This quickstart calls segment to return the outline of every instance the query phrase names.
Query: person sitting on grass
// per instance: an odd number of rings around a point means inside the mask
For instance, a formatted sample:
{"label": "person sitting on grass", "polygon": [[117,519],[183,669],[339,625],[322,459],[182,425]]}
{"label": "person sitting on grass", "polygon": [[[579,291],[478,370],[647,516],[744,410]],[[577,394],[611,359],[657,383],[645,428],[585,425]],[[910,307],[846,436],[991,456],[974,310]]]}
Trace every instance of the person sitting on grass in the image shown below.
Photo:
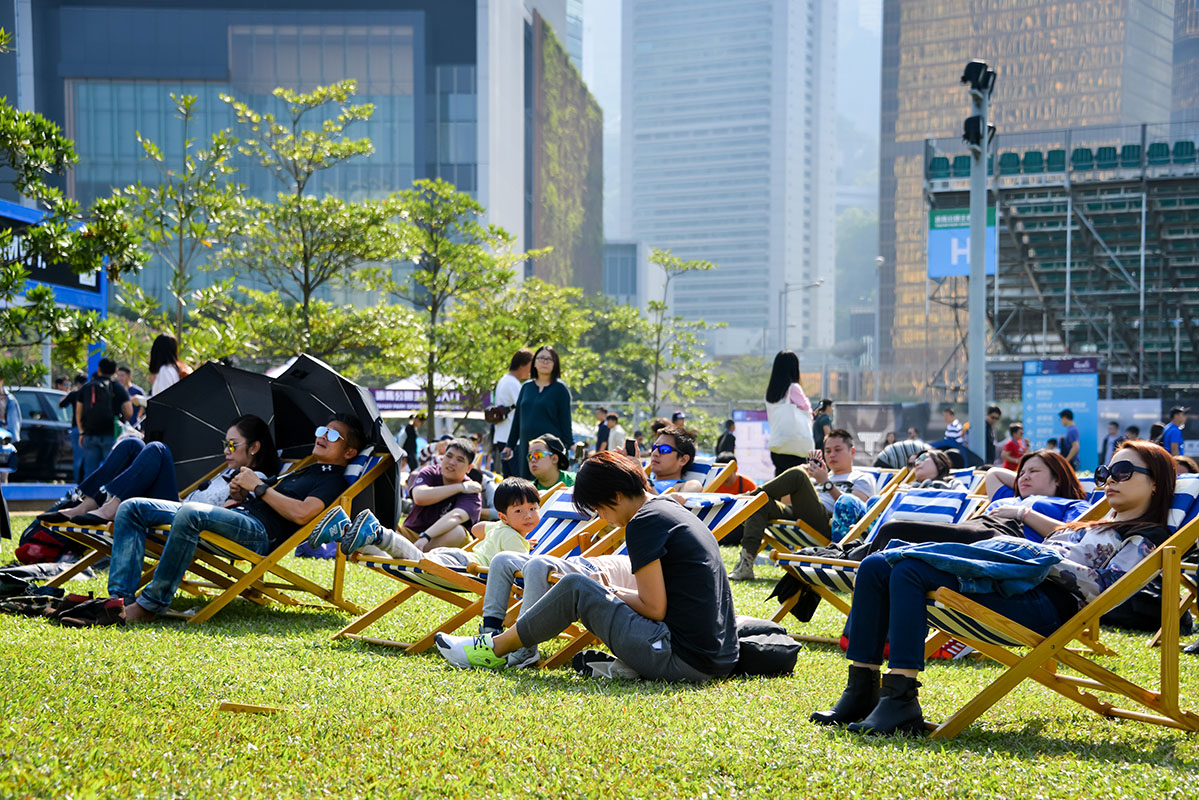
{"label": "person sitting on grass", "polygon": [[[462,547],[470,540],[468,528],[479,520],[482,504],[482,486],[480,482],[469,479],[468,475],[477,452],[473,443],[467,438],[455,438],[448,441],[443,456],[409,475],[407,487],[413,506],[399,531],[422,551],[427,552],[435,547]],[[316,535],[315,531],[308,544],[315,547],[333,539]]]}
{"label": "person sitting on grass", "polygon": [[650,449],[651,493],[660,494],[667,492],[697,492],[702,490],[703,484],[696,479],[684,480],[683,475],[695,459],[696,451],[695,439],[683,428],[675,425],[668,425],[661,430]]}
{"label": "person sitting on grass", "polygon": [[[328,423],[316,428],[313,452],[315,463],[269,483],[260,478],[248,465],[230,481],[231,492],[246,499],[230,507],[191,502],[184,503],[144,498],[126,499],[118,508],[113,527],[113,542],[108,588],[111,599],[77,609],[69,624],[81,626],[133,623],[151,620],[168,609],[194,555],[202,531],[215,533],[261,555],[270,552],[309,522],[345,490],[344,470],[366,441],[362,426],[354,415],[336,413]],[[160,525],[171,525],[151,582],[137,595],[144,563],[145,541],[150,529]]]}
{"label": "person sitting on grass", "polygon": [[574,489],[574,503],[581,513],[594,514],[613,526],[623,526],[636,589],[604,585],[602,573],[596,579],[579,574],[567,574],[505,632],[468,637],[436,634],[437,650],[454,666],[501,669],[507,666],[507,654],[551,640],[578,620],[610,648],[613,656],[588,650],[576,656],[571,665],[584,674],[626,674],[652,680],[701,682],[729,675],[739,656],[732,595],[715,538],[697,516],[676,502],[654,496],[639,462],[618,451],[607,450],[582,462]]}
{"label": "person sitting on grass", "polygon": [[537,526],[540,519],[539,495],[532,483],[522,478],[506,478],[497,485],[494,495],[494,505],[500,520],[477,524],[472,532],[476,541],[471,550],[454,547],[436,547],[424,552],[401,533],[383,526],[370,509],[363,510],[351,522],[340,507],[330,510],[314,529],[314,538],[321,530],[322,538],[339,540],[341,551],[346,555],[359,552],[418,562],[425,559],[453,568],[463,568],[472,563],[487,567],[497,554],[508,552],[527,553],[529,545],[527,536]]}
{"label": "person sitting on grass", "polygon": [[528,466],[538,490],[545,491],[560,483],[566,487],[574,486],[575,474],[567,470],[569,458],[564,445],[558,437],[552,434],[546,433],[530,441],[528,445]]}
{"label": "person sitting on grass", "polygon": [[[489,566],[480,629],[480,633],[501,634],[518,572],[523,580],[522,614],[533,607],[550,590],[550,574],[579,574],[600,580],[605,586],[613,586],[636,591],[636,586],[629,556],[616,554],[587,557],[581,556],[557,557],[516,552],[504,552],[496,555]],[[538,663],[540,655],[536,646],[526,646],[506,655],[507,666],[515,668],[532,667]]]}
{"label": "person sitting on grass", "polygon": [[[39,520],[50,523],[72,522],[83,525],[103,525],[113,520],[123,498],[144,498],[178,501],[180,497],[172,455],[168,447],[160,442],[146,443],[132,436],[118,443],[98,469],[87,476],[78,486],[82,499],[76,506],[38,515]],[[191,493],[185,501],[224,506],[231,497],[231,481],[243,467],[250,467],[262,480],[279,472],[280,464],[267,422],[254,415],[245,415],[234,421],[225,433],[223,442],[226,470]]]}
{"label": "person sitting on grass", "polygon": [[[1115,454],[1110,464],[1096,470],[1096,484],[1105,486],[1113,514],[1100,521],[1061,525],[1038,546],[1021,537],[1009,538],[996,553],[1010,556],[1002,564],[1010,576],[1014,558],[1027,562],[1035,555],[1056,557],[1045,580],[1025,591],[1005,582],[1001,572],[978,572],[980,565],[997,563],[982,547],[973,561],[958,548],[936,563],[943,567],[964,566],[966,571],[946,571],[917,556],[912,548],[898,547],[865,558],[858,570],[847,627],[849,672],[846,688],[833,709],[813,713],[809,720],[824,725],[847,725],[850,731],[869,734],[924,733],[924,720],[918,697],[917,675],[924,667],[924,646],[928,628],[926,595],[944,586],[962,592],[959,575],[994,575],[995,590],[988,593],[963,592],[974,601],[1045,637],[1051,634],[1169,538],[1167,522],[1175,490],[1175,471],[1165,451],[1148,443],[1127,442]],[[885,646],[889,641],[889,672],[879,680]]]}
{"label": "person sitting on grass", "polygon": [[[865,514],[867,501],[875,492],[876,485],[873,476],[854,468],[853,459],[856,451],[851,433],[843,429],[836,429],[827,434],[821,461],[814,457],[809,463],[790,468],[760,486],[757,491],[766,493],[772,499],[746,520],[738,563],[730,574],[731,580],[754,580],[753,565],[764,538],[766,525],[773,520],[799,520],[833,541],[839,541],[856,521]],[[782,499],[790,495],[790,504],[783,504]]]}

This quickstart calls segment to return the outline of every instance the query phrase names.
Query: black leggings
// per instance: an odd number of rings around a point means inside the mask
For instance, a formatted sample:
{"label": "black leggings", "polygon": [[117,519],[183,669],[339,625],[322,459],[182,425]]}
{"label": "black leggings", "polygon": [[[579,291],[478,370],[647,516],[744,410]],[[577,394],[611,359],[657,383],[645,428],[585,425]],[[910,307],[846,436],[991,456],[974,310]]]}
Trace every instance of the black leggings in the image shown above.
{"label": "black leggings", "polygon": [[808,458],[787,454],[783,454],[771,452],[770,455],[775,471],[775,477],[777,477],[783,472],[790,468],[808,463]]}

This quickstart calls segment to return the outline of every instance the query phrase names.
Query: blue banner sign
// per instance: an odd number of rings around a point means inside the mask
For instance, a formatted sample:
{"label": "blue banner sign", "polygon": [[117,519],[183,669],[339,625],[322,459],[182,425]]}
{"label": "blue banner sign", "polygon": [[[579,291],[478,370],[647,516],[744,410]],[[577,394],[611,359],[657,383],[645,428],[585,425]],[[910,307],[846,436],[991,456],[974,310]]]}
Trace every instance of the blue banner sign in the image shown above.
{"label": "blue banner sign", "polygon": [[[957,276],[970,276],[970,222],[968,209],[950,209],[946,210],[930,210],[929,217],[927,260],[928,277],[933,279]],[[996,274],[998,250],[995,207],[989,207],[987,213],[985,275]]]}
{"label": "blue banner sign", "polygon": [[1051,437],[1057,439],[1059,452],[1067,456],[1070,446],[1062,443],[1068,438],[1067,426],[1062,423],[1060,413],[1068,408],[1074,415],[1074,426],[1079,437],[1079,470],[1092,471],[1097,467],[1099,413],[1098,408],[1098,358],[1081,358],[1046,361],[1025,361],[1022,384],[1024,425],[1025,433],[1033,448],[1044,448]]}

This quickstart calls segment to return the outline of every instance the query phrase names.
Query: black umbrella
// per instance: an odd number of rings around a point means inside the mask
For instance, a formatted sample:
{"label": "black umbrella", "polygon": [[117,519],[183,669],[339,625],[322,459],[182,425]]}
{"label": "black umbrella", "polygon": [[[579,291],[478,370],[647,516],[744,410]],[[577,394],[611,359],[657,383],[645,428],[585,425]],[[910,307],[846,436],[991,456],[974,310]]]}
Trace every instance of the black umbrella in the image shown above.
{"label": "black umbrella", "polygon": [[174,461],[178,483],[181,489],[198,480],[224,462],[223,442],[229,425],[240,416],[253,414],[270,423],[274,414],[270,377],[209,361],[191,374],[149,400],[143,428],[146,441],[161,441],[170,448]]}
{"label": "black umbrella", "polygon": [[271,384],[275,411],[275,436],[285,458],[298,458],[312,453],[315,427],[326,424],[335,413],[349,413],[357,418],[366,434],[368,445],[373,445],[375,454],[389,453],[394,461],[391,470],[355,502],[355,510],[370,506],[385,524],[394,524],[397,507],[395,497],[398,476],[396,472],[400,451],[395,438],[388,429],[369,391],[344,377],[326,363],[307,355],[301,355]]}

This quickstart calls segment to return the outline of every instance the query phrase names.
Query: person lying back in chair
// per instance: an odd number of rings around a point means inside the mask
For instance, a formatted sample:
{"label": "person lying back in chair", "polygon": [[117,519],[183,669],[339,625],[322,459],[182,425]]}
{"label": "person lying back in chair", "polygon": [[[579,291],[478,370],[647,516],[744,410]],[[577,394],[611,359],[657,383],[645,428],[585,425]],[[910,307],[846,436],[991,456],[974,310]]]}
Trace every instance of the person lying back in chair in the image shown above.
{"label": "person lying back in chair", "polygon": [[530,481],[515,477],[502,480],[494,491],[494,505],[500,521],[479,523],[471,530],[476,542],[472,550],[455,547],[436,547],[424,552],[405,535],[382,525],[370,509],[364,509],[351,521],[340,507],[331,508],[314,529],[308,541],[315,548],[334,540],[339,541],[341,551],[347,555],[357,552],[419,562],[425,559],[453,568],[463,568],[472,563],[487,567],[497,555],[504,552],[528,553],[529,545],[527,535],[536,528],[540,520],[539,493]]}
{"label": "person lying back in chair", "polygon": [[[202,531],[215,533],[259,554],[268,554],[320,513],[345,490],[344,470],[366,441],[364,431],[356,416],[338,413],[325,425],[316,428],[312,454],[316,463],[284,476],[273,483],[263,480],[246,466],[231,480],[231,492],[243,493],[243,502],[231,500],[224,506],[143,498],[128,499],[121,503],[114,522],[109,585],[110,599],[80,619],[87,624],[116,624],[149,621],[168,609],[177,589],[192,562]],[[143,567],[147,531],[158,525],[171,525],[170,530],[152,579],[140,595],[136,594]]]}
{"label": "person lying back in chair", "polygon": [[661,494],[668,491],[675,492],[699,492],[704,488],[699,480],[683,480],[683,475],[695,459],[696,449],[694,438],[682,427],[671,425],[662,428],[650,450],[651,454],[650,463],[651,472],[650,479],[653,494]]}

